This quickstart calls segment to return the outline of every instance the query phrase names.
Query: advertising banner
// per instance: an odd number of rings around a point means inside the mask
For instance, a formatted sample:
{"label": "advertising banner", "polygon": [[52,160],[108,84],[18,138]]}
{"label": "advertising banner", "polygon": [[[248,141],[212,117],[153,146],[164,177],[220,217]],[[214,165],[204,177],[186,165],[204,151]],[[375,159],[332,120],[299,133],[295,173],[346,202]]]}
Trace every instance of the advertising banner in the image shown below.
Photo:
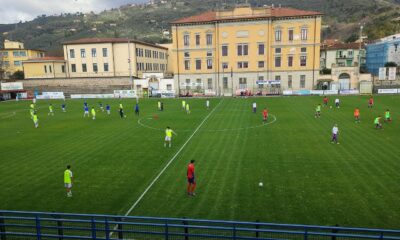
{"label": "advertising banner", "polygon": [[4,91],[22,90],[23,90],[23,83],[21,82],[10,82],[8,83],[1,83],[1,90]]}
{"label": "advertising banner", "polygon": [[391,81],[395,81],[396,79],[396,72],[397,68],[395,67],[390,67],[388,72],[389,72],[388,76],[388,80]]}
{"label": "advertising banner", "polygon": [[386,69],[385,67],[381,67],[380,69],[379,67],[379,80],[386,80]]}
{"label": "advertising banner", "polygon": [[340,90],[340,94],[343,95],[356,95],[360,94],[360,91],[358,90]]}
{"label": "advertising banner", "polygon": [[136,98],[138,97],[136,91],[134,90],[114,90],[114,97],[117,98]]}
{"label": "advertising banner", "polygon": [[101,99],[110,98],[114,98],[114,94],[71,94],[71,99]]}
{"label": "advertising banner", "polygon": [[398,89],[378,89],[378,94],[396,94],[398,93]]}

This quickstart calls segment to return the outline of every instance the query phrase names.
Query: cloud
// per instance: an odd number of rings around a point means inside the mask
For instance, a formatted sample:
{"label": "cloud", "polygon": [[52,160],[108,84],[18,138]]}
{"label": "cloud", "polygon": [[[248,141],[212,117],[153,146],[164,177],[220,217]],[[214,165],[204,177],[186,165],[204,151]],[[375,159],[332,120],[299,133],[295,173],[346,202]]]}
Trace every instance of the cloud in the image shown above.
{"label": "cloud", "polygon": [[87,12],[93,11],[98,12],[107,9],[120,6],[124,4],[142,2],[148,2],[145,0],[1,0],[0,9],[0,24],[13,23],[21,21],[29,21],[42,14],[50,15],[64,13]]}

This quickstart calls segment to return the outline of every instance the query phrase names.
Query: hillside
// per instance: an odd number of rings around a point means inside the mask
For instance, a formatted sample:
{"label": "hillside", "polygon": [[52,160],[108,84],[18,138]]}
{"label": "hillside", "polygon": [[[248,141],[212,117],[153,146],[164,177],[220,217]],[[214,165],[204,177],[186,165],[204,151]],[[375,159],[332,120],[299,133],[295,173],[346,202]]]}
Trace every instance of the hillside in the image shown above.
{"label": "hillside", "polygon": [[[150,5],[138,4],[126,5],[116,9],[111,9],[98,14],[88,13],[63,14],[58,16],[41,16],[31,21],[16,24],[0,25],[0,39],[1,43],[6,38],[25,42],[27,47],[45,49],[60,55],[61,47],[61,42],[85,37],[129,37],[152,42],[168,42],[169,38],[163,38],[162,33],[163,29],[169,29],[169,21],[188,16],[212,9],[232,7],[239,0],[164,0],[163,3]],[[357,37],[360,21],[365,25],[365,31],[370,39],[374,39],[398,32],[400,28],[400,0],[275,0],[247,0],[254,6],[280,4],[284,7],[291,7],[303,9],[320,11],[325,13],[323,38],[339,38],[343,40],[353,40]]]}

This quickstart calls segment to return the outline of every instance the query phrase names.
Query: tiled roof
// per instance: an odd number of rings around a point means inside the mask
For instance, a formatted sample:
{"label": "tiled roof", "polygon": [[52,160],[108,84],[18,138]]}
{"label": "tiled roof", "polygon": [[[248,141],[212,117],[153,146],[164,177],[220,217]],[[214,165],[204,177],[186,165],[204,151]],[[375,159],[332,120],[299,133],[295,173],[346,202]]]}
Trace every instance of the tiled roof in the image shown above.
{"label": "tiled roof", "polygon": [[290,8],[271,8],[271,14],[255,15],[242,16],[222,17],[217,17],[217,12],[211,11],[205,12],[201,14],[180,19],[172,22],[172,24],[198,23],[211,22],[219,21],[224,20],[238,20],[242,19],[265,18],[269,18],[290,17],[311,16],[324,15],[320,12],[312,11],[301,10]]}
{"label": "tiled roof", "polygon": [[154,44],[144,42],[136,40],[132,40],[125,38],[85,38],[81,39],[63,42],[63,45],[67,45],[86,44],[105,43],[127,43],[129,40],[131,43],[135,43],[149,46],[163,49],[167,50],[167,48]]}
{"label": "tiled roof", "polygon": [[[321,50],[332,50],[349,49],[359,49],[360,47],[360,43],[335,43],[337,44],[329,45],[323,45],[321,46]],[[362,48],[365,48],[365,44],[363,42],[361,45]]]}

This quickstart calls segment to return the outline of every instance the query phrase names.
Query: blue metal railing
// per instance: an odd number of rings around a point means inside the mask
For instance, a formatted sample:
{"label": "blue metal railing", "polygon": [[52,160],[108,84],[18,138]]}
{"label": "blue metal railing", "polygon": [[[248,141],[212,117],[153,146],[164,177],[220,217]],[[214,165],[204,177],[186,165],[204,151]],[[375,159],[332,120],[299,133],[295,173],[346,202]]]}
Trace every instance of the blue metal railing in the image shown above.
{"label": "blue metal railing", "polygon": [[19,239],[103,239],[133,239],[137,240],[144,239],[180,239],[184,240],[197,239],[209,239],[284,240],[294,239],[305,240],[378,239],[387,240],[400,240],[400,230],[369,229],[363,228],[351,228],[285,224],[279,224],[255,222],[225,221],[176,218],[164,218],[106,215],[75,214],[57,213],[10,211],[0,211],[0,240]]}

